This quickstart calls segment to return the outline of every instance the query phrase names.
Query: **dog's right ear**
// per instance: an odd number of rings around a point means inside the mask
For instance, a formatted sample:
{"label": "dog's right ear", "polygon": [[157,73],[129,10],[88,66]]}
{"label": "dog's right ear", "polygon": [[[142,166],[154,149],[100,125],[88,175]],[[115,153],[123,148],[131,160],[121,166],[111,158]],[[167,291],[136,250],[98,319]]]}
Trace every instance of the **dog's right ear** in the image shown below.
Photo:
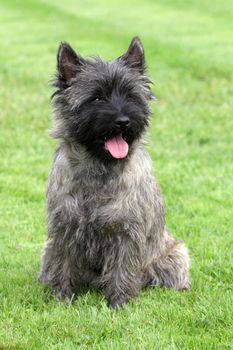
{"label": "dog's right ear", "polygon": [[82,64],[83,59],[79,56],[77,54],[68,43],[64,42],[62,42],[59,47],[57,55],[57,67],[58,71],[59,79],[63,80],[67,82],[74,77],[75,77],[79,69]]}

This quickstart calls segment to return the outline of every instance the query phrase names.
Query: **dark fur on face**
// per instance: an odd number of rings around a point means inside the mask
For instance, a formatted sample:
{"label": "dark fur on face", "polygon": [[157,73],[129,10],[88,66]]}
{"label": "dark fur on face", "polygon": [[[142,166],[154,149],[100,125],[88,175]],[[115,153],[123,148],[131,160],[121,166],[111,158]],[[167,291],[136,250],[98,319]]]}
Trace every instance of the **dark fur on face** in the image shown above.
{"label": "dark fur on face", "polygon": [[148,101],[153,97],[149,86],[150,82],[148,78],[144,75],[145,68],[143,48],[138,38],[134,38],[126,54],[111,63],[104,61],[99,58],[91,59],[84,59],[77,55],[69,45],[65,43],[61,43],[58,53],[58,72],[55,85],[58,88],[54,95],[55,99],[55,107],[58,112],[57,116],[60,122],[58,127],[55,132],[56,137],[64,137],[72,143],[81,143],[93,155],[102,160],[109,161],[114,159],[105,148],[105,141],[117,135],[122,135],[123,139],[129,144],[129,154],[134,143],[146,129],[148,125],[150,112],[148,105]]}
{"label": "dark fur on face", "polygon": [[152,172],[150,159],[144,147],[144,134],[148,125],[150,112],[148,103],[152,97],[149,85],[149,80],[145,75],[144,54],[140,39],[134,38],[125,54],[112,63],[108,63],[100,59],[85,60],[75,53],[68,44],[61,44],[58,53],[58,71],[55,85],[57,89],[54,95],[55,115],[55,126],[54,135],[59,141],[48,183],[46,195],[48,218],[48,239],[44,252],[40,274],[40,281],[51,286],[56,296],[61,299],[70,302],[75,294],[84,286],[102,289],[111,307],[116,308],[124,305],[131,299],[139,295],[141,289],[146,286],[165,286],[181,290],[189,288],[188,270],[189,266],[189,257],[185,245],[171,237],[165,226],[163,199]]}

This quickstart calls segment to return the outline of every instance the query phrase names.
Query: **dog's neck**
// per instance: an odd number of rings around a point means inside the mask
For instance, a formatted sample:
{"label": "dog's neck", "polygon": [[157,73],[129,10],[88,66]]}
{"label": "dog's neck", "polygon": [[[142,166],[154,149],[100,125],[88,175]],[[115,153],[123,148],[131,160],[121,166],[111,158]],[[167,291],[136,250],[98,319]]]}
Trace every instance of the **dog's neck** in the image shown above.
{"label": "dog's neck", "polygon": [[122,173],[128,169],[131,169],[133,164],[140,163],[141,154],[146,152],[144,146],[145,142],[143,137],[135,142],[128,157],[124,159],[120,159],[113,162],[104,162],[93,156],[87,151],[85,147],[80,144],[76,144],[76,145],[63,141],[60,143],[60,147],[63,151],[69,161],[69,163],[72,168],[72,172],[79,174],[86,174],[88,178],[112,178]]}

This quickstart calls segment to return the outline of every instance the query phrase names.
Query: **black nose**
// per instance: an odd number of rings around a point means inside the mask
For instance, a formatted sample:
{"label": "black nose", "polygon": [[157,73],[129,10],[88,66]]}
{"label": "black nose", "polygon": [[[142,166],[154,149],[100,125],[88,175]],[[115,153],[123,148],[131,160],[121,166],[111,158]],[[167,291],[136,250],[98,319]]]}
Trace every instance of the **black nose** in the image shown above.
{"label": "black nose", "polygon": [[121,130],[125,129],[129,126],[130,122],[129,118],[126,116],[121,116],[117,118],[115,122],[117,127],[121,129]]}

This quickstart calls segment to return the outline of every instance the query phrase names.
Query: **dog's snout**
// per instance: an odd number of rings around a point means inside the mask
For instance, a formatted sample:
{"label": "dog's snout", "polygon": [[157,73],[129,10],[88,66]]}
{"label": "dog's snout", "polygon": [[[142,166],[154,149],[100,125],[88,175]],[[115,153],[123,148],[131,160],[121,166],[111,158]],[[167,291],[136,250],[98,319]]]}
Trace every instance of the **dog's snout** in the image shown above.
{"label": "dog's snout", "polygon": [[129,126],[130,122],[130,121],[129,117],[125,116],[121,116],[117,118],[115,122],[117,127],[121,129],[125,129]]}

